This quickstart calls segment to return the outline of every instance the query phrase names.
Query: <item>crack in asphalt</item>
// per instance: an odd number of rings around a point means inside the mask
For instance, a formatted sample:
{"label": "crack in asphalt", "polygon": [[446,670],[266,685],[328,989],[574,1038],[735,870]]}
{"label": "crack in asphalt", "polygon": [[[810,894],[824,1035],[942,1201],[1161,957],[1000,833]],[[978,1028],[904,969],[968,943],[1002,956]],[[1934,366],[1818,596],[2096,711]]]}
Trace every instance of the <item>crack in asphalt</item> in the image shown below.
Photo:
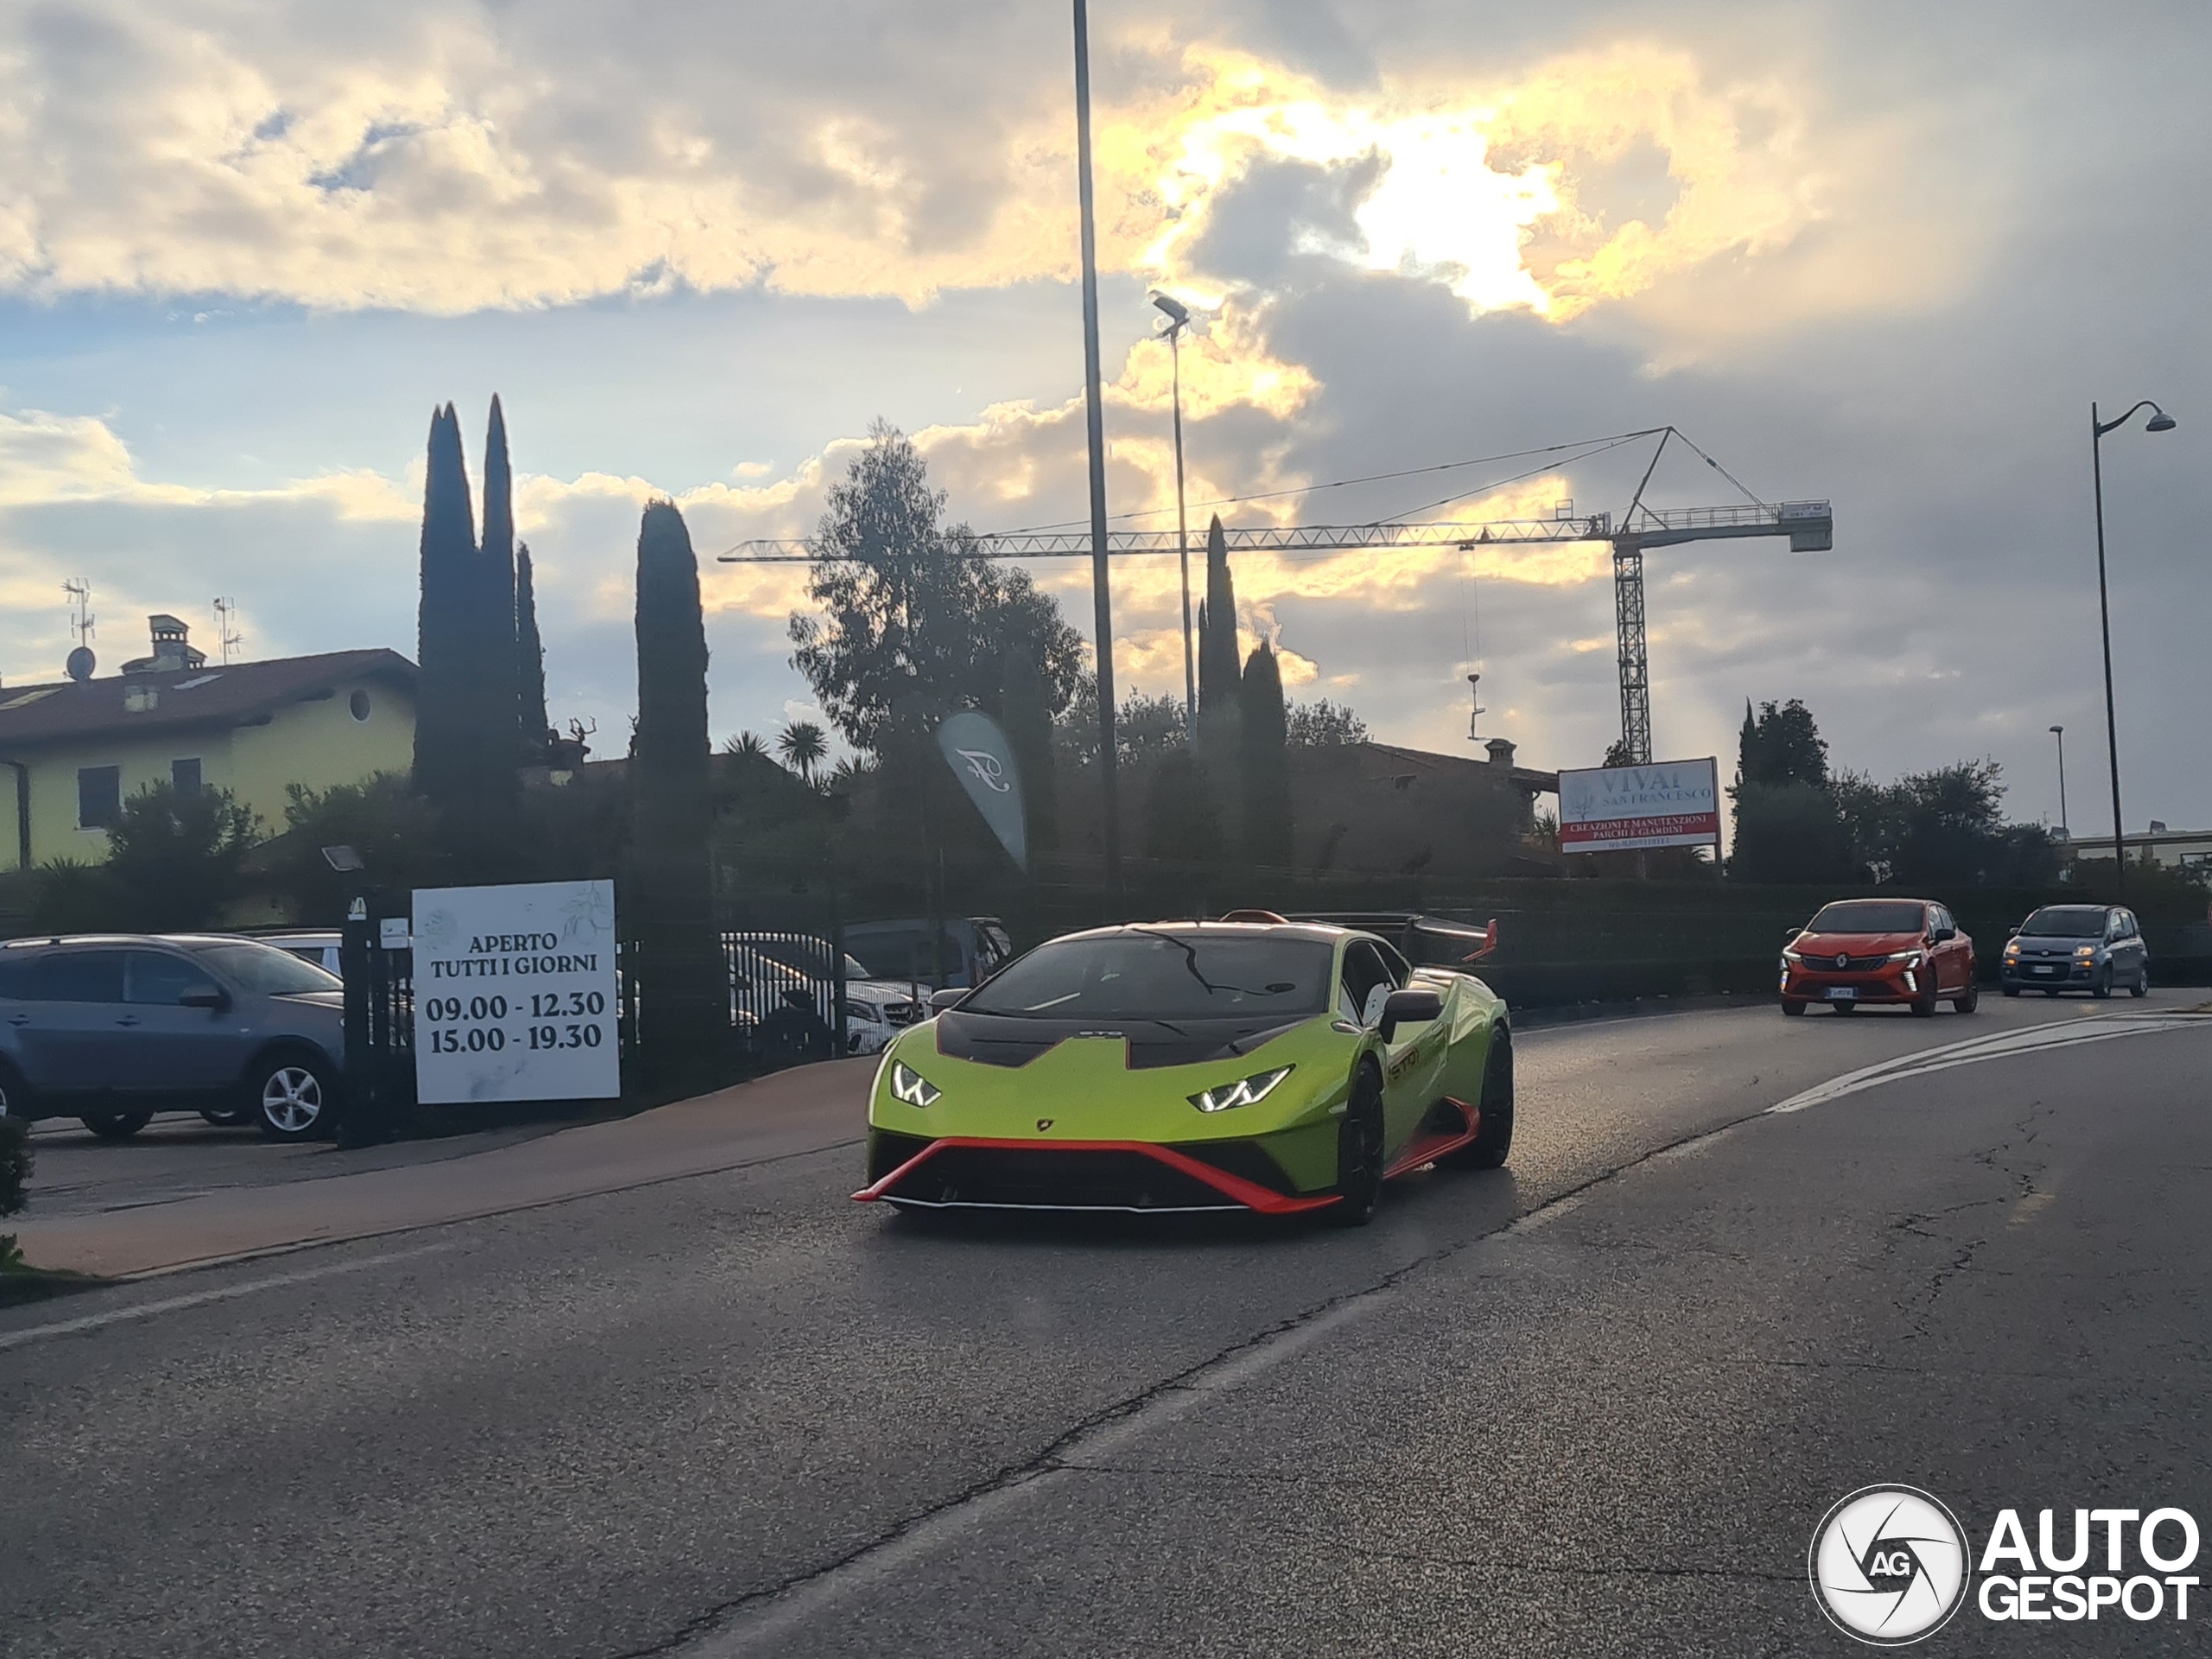
{"label": "crack in asphalt", "polygon": [[[823,1562],[786,1575],[772,1584],[738,1595],[696,1617],[663,1640],[617,1653],[613,1659],[652,1659],[691,1648],[702,1655],[741,1654],[810,1610],[792,1602],[817,1586],[833,1586],[848,1575],[872,1566],[892,1567],[894,1552],[926,1543],[934,1525],[1025,1493],[1058,1475],[1089,1472],[1095,1465],[1085,1459],[1180,1414],[1210,1395],[1233,1389],[1337,1326],[1374,1309],[1413,1275],[1498,1238],[1518,1236],[1585,1202],[1593,1191],[1664,1156],[1674,1155],[1770,1115],[1764,1106],[1609,1166],[1495,1227],[1413,1258],[1363,1287],[1344,1291],[1083,1418],[1026,1460],[1003,1465]],[[775,1624],[768,1622],[779,1611],[791,1615]],[[1173,1410],[1153,1409],[1171,1402]]]}
{"label": "crack in asphalt", "polygon": [[2018,1185],[2017,1191],[1909,1214],[1891,1223],[1891,1230],[1941,1245],[1954,1244],[1955,1255],[1929,1275],[1920,1295],[1892,1303],[1910,1325],[1905,1341],[1930,1337],[1936,1304],[1952,1281],[1968,1272],[1995,1272],[1976,1267],[1976,1258],[1991,1240],[1986,1232],[1958,1243],[1951,1234],[1931,1230],[1948,1217],[1997,1205],[2010,1209],[2035,1196],[2047,1196],[2037,1185],[2034,1173],[2046,1167],[2037,1160],[2023,1168],[2005,1157],[2019,1143],[2033,1144],[2037,1137],[2033,1125],[2037,1118],[2049,1116],[2052,1109],[2037,1101],[2012,1124],[2011,1137],[1967,1154],[1967,1160]]}
{"label": "crack in asphalt", "polygon": [[[1522,1235],[1585,1203],[1593,1192],[1656,1160],[1676,1159],[1748,1123],[1822,1103],[1819,1091],[1808,1091],[1781,1104],[1755,1108],[1600,1170],[1497,1226],[1416,1256],[1363,1287],[1339,1293],[1299,1313],[1288,1316],[1188,1367],[1086,1415],[1025,1460],[1002,1465],[828,1560],[731,1599],[690,1620],[661,1641],[621,1651],[614,1659],[651,1659],[687,1649],[704,1659],[751,1651],[838,1593],[847,1580],[880,1577],[928,1548],[942,1533],[969,1523],[1060,1477],[1092,1471],[1089,1461],[1192,1408],[1209,1395],[1236,1388],[1336,1327],[1376,1308],[1411,1276],[1500,1238]],[[1916,1076],[1907,1069],[1897,1076],[1852,1076],[1858,1089]],[[1940,1272],[1929,1290],[1931,1302],[1945,1281],[1967,1263]],[[1954,1208],[1965,1210],[2005,1200],[1984,1199]],[[1897,1224],[1936,1220],[1944,1211]],[[1973,1058],[2013,1058],[2002,1051]]]}

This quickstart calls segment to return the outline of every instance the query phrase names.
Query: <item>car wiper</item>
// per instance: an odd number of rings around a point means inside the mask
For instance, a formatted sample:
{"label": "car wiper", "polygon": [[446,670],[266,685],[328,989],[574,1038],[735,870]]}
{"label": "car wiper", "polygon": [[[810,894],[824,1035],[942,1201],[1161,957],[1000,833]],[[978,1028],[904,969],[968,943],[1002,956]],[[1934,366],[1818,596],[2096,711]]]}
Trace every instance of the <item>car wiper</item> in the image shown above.
{"label": "car wiper", "polygon": [[1195,947],[1187,941],[1169,934],[1157,933],[1143,927],[1132,927],[1129,931],[1146,936],[1161,939],[1174,945],[1185,953],[1186,969],[1209,994],[1223,991],[1253,996],[1273,995],[1278,993],[1230,984],[1217,984],[1208,980],[1199,968]]}

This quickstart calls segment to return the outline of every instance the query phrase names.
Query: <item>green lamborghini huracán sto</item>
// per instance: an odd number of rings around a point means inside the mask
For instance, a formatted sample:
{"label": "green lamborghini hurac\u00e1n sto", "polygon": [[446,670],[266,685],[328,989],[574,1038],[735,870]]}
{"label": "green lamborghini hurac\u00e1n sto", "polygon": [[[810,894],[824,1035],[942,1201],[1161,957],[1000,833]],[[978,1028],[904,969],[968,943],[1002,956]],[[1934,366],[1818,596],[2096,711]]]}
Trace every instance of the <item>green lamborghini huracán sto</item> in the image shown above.
{"label": "green lamborghini hurac\u00e1n sto", "polygon": [[[1225,921],[1128,925],[1065,936],[1031,950],[973,991],[939,993],[935,1016],[903,1032],[885,1051],[870,1095],[868,1184],[855,1198],[918,1210],[1045,1210],[1149,1213],[1323,1211],[1350,1226],[1368,1222],[1391,1177],[1433,1163],[1489,1169],[1505,1163],[1515,1121],[1510,1033],[1503,1001],[1465,970],[1414,966],[1378,931],[1239,912]],[[1459,947],[1485,936],[1446,926]]]}

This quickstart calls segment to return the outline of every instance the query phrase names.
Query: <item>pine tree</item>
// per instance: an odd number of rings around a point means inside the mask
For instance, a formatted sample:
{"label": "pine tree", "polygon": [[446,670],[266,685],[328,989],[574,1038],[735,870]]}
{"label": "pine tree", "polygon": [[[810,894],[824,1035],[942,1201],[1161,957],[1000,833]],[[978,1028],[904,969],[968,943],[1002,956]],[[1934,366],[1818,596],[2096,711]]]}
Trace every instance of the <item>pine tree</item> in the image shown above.
{"label": "pine tree", "polygon": [[533,568],[527,544],[518,547],[516,564],[515,616],[520,737],[525,765],[538,765],[543,760],[550,731],[546,700],[543,646],[535,610]]}
{"label": "pine tree", "polygon": [[434,411],[428,442],[424,508],[420,542],[419,676],[414,760],[416,790],[441,810],[451,810],[464,800],[474,783],[468,740],[467,668],[470,647],[467,620],[477,550],[467,479],[456,414],[450,404]]}
{"label": "pine tree", "polygon": [[1287,755],[1287,720],[1278,661],[1268,642],[1262,640],[1250,656],[1242,677],[1240,718],[1241,772],[1243,793],[1243,841],[1246,859],[1252,864],[1279,868],[1288,868],[1292,858],[1293,830]]}
{"label": "pine tree", "polygon": [[714,919],[709,853],[712,817],[706,677],[708,661],[696,559],[683,518],[673,504],[661,499],[644,510],[638,550],[635,626],[639,678],[638,710],[631,761],[633,818],[631,931],[637,940],[645,1054],[655,1089],[678,1089],[706,1080],[726,1053],[729,1034],[725,969]]}
{"label": "pine tree", "polygon": [[1033,853],[1054,851],[1059,844],[1056,779],[1053,772],[1053,726],[1046,686],[1031,651],[1019,643],[1007,650],[1002,668],[1000,717],[1020,773],[1029,848]]}

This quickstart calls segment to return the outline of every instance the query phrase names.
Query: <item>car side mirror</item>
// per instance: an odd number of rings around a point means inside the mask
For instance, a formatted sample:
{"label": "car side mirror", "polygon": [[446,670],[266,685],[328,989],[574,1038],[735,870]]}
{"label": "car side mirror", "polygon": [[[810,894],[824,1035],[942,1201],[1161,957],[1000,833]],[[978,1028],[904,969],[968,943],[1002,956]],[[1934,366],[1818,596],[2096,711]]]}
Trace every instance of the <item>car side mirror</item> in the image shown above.
{"label": "car side mirror", "polygon": [[929,1000],[930,1011],[933,1015],[956,1007],[969,994],[966,988],[950,987],[931,992]]}
{"label": "car side mirror", "polygon": [[1783,937],[1785,943],[1793,940],[1803,933],[1806,930],[1802,927],[1792,926],[1786,929]]}
{"label": "car side mirror", "polygon": [[2020,926],[2016,925],[2007,927],[2007,938],[2018,937],[2021,931]]}
{"label": "car side mirror", "polygon": [[1377,1026],[1378,1033],[1385,1042],[1392,1040],[1399,1024],[1425,1022],[1439,1018],[1442,1011],[1442,998],[1433,990],[1409,988],[1393,991],[1385,1001]]}
{"label": "car side mirror", "polygon": [[181,994],[177,1003],[182,1007],[220,1011],[227,1008],[232,1002],[228,994],[219,988],[213,987],[202,989],[190,989]]}
{"label": "car side mirror", "polygon": [[1929,943],[1937,944],[1949,941],[1956,937],[1956,929],[1948,926],[1942,926],[1931,930],[1929,936]]}

